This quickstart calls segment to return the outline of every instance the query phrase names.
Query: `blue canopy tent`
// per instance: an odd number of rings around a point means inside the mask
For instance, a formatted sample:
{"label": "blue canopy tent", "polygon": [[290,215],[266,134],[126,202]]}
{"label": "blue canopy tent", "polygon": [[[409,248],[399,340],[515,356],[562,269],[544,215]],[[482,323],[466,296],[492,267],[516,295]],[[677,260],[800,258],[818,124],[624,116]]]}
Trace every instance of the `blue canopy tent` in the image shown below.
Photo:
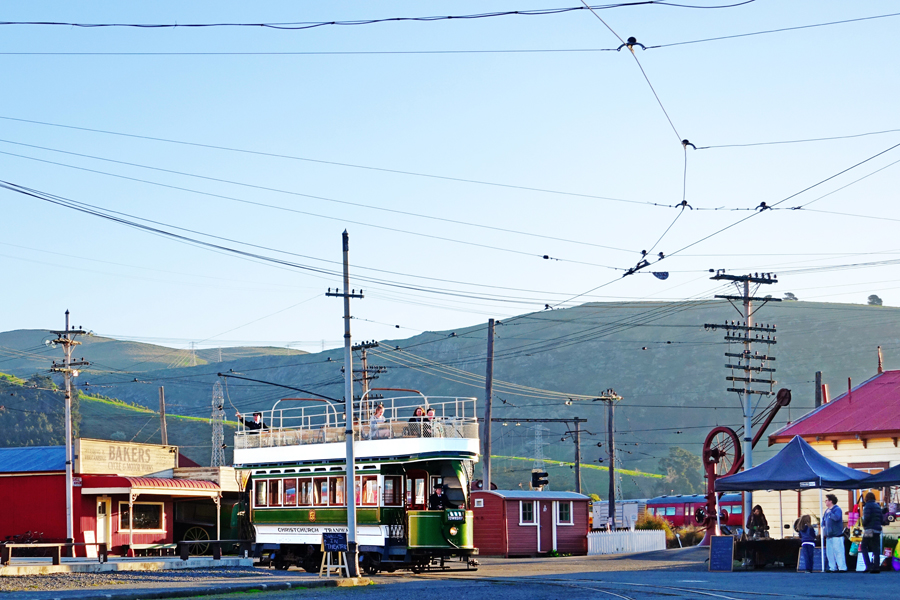
{"label": "blue canopy tent", "polygon": [[861,482],[860,488],[876,488],[896,486],[900,486],[900,464],[878,473],[874,474]]}
{"label": "blue canopy tent", "polygon": [[[844,466],[823,456],[799,436],[796,436],[776,455],[758,466],[736,474],[716,479],[715,484],[716,492],[732,491],[784,490],[820,489],[820,523],[822,516],[822,489],[858,489],[868,487],[871,476],[867,473]],[[825,557],[822,552],[823,571]],[[820,538],[823,530],[820,526]],[[821,545],[824,549],[824,538]]]}

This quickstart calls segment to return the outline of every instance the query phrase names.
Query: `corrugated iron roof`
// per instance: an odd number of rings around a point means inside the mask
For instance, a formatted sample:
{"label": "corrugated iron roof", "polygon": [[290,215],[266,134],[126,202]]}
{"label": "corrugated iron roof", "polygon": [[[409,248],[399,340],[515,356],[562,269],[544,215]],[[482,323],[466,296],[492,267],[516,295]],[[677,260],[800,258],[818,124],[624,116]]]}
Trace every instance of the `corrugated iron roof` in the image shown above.
{"label": "corrugated iron roof", "polygon": [[158,490],[163,492],[173,490],[190,490],[219,491],[219,486],[215,483],[206,481],[144,477],[104,476],[83,476],[83,488],[129,488],[143,490]]}
{"label": "corrugated iron roof", "polygon": [[0,473],[20,473],[43,472],[65,471],[65,446],[33,446],[24,447],[0,448]]}
{"label": "corrugated iron roof", "polygon": [[831,401],[815,409],[798,420],[769,435],[770,444],[789,441],[796,435],[806,438],[819,437],[826,439],[837,439],[842,436],[869,438],[880,435],[884,437],[898,437],[900,433],[900,371],[884,371]]}
{"label": "corrugated iron roof", "polygon": [[513,499],[524,499],[567,500],[588,500],[588,496],[572,492],[540,491],[508,490],[477,490],[472,493],[489,493],[497,495],[504,498]]}

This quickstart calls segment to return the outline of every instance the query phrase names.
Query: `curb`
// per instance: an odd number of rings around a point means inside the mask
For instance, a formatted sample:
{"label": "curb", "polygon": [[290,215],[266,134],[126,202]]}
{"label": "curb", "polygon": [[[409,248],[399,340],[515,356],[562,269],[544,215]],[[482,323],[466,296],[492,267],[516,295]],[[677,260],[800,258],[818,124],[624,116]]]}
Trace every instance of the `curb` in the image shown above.
{"label": "curb", "polygon": [[267,584],[258,583],[254,584],[210,586],[138,591],[126,593],[99,593],[92,595],[79,595],[75,596],[63,595],[56,596],[52,593],[47,597],[53,600],[65,600],[69,598],[76,600],[147,600],[192,597],[252,591],[282,591],[296,589],[366,586],[375,584],[368,578],[358,578],[330,579],[313,579],[306,581],[294,583],[290,582],[278,582]]}

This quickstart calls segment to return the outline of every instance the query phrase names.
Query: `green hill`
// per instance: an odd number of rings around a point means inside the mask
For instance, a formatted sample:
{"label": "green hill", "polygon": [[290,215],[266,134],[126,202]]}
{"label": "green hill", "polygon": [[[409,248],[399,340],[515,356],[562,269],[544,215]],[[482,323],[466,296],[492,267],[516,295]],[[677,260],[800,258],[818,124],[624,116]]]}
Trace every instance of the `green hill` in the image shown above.
{"label": "green hill", "polygon": [[[123,370],[138,372],[180,368],[196,365],[203,366],[221,361],[243,359],[261,356],[294,356],[306,354],[306,351],[273,347],[236,347],[199,349],[192,353],[190,349],[176,349],[147,343],[117,340],[93,335],[78,336],[82,345],[75,350],[76,356],[83,356],[93,363],[95,372],[113,372]],[[27,376],[36,372],[45,372],[54,358],[61,361],[62,353],[61,349],[48,347],[45,342],[57,337],[44,330],[15,330],[0,333],[0,365],[4,371],[21,376]]]}
{"label": "green hill", "polygon": [[[0,447],[19,446],[63,445],[65,441],[64,394],[53,387],[49,378],[23,380],[0,372],[0,417],[8,426],[0,429]],[[134,406],[118,400],[79,393],[78,398],[73,401],[73,421],[75,437],[155,443],[161,443],[161,424],[159,413],[140,406]],[[203,465],[209,464],[211,457],[211,425],[209,419],[168,414],[166,419],[168,443],[179,446],[182,454]],[[233,454],[231,442],[236,423],[232,422],[225,425],[226,461],[230,464]]]}
{"label": "green hill", "polygon": [[[738,395],[726,392],[726,352],[740,351],[740,345],[725,343],[722,330],[706,331],[702,325],[739,318],[736,310],[725,301],[718,301],[593,303],[569,309],[539,312],[508,319],[497,327],[495,346],[495,418],[511,419],[511,423],[493,425],[493,453],[502,456],[535,457],[535,424],[515,424],[515,418],[585,418],[582,451],[584,462],[605,467],[606,408],[601,404],[580,398],[613,387],[623,398],[616,411],[617,440],[623,469],[660,473],[659,461],[675,446],[699,455],[705,434],[715,425],[741,426]],[[777,325],[777,344],[773,345],[778,386],[793,389],[793,404],[779,414],[770,431],[808,411],[813,405],[815,371],[821,370],[834,398],[846,389],[848,376],[856,386],[876,373],[876,346],[883,346],[886,368],[900,368],[900,308],[791,301],[769,304],[758,309],[755,320]],[[300,388],[339,399],[343,394],[341,349],[315,354],[284,356],[251,356],[211,365],[144,370],[145,365],[129,366],[122,360],[123,374],[90,370],[78,380],[86,389],[156,410],[159,386],[164,386],[170,412],[203,418],[209,415],[212,386],[222,371]],[[373,386],[420,389],[430,395],[484,396],[486,333],[484,323],[454,331],[428,332],[408,339],[384,341],[369,353],[369,364],[388,367]],[[234,379],[227,382],[226,413],[231,420],[235,410],[269,409],[279,397],[304,395],[300,392]],[[574,445],[562,424],[547,424],[539,436],[545,458],[571,463]],[[501,460],[495,463],[495,472],[510,488],[528,480],[531,463]],[[572,468],[562,465],[548,467],[554,489],[572,489]],[[624,475],[621,482],[627,494],[650,495],[654,481]],[[606,473],[593,471],[584,474],[586,490],[606,496]],[[770,452],[762,444],[754,454],[758,463]],[[529,391],[529,387],[573,395],[555,396]],[[86,345],[83,354],[87,360],[96,360]],[[12,371],[26,377],[29,371]]]}

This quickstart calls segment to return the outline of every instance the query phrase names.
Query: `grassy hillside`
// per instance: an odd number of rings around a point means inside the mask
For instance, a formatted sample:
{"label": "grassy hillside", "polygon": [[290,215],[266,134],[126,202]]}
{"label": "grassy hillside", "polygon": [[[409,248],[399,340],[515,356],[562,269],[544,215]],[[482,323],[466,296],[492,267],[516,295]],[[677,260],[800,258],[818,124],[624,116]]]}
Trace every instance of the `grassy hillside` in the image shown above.
{"label": "grassy hillside", "polygon": [[[5,425],[0,431],[0,446],[27,446],[60,445],[65,444],[64,395],[59,390],[34,388],[30,382],[0,372],[0,417]],[[80,392],[78,399],[73,402],[75,435],[88,438],[155,443],[161,443],[160,420],[158,412],[110,398],[87,395]],[[211,427],[209,419],[167,414],[168,444],[179,445],[181,453],[202,465],[209,464],[211,457]],[[236,423],[232,422],[225,425],[226,459],[230,464],[233,454],[231,446]],[[41,380],[39,385],[47,385],[49,381]]]}
{"label": "grassy hillside", "polygon": [[[699,455],[702,441],[710,428],[717,425],[740,426],[742,413],[736,394],[726,392],[725,352],[741,350],[723,340],[723,331],[705,331],[703,325],[738,318],[736,310],[723,300],[683,303],[649,302],[597,303],[564,310],[540,312],[509,319],[497,327],[495,346],[495,418],[511,419],[511,423],[493,425],[493,453],[502,456],[535,457],[535,424],[515,424],[515,418],[587,418],[582,437],[583,461],[606,466],[606,409],[602,404],[585,400],[550,399],[499,383],[504,382],[573,394],[595,395],[611,386],[624,398],[616,410],[616,431],[623,468],[659,474],[659,461],[675,446]],[[792,388],[794,403],[781,413],[770,431],[808,411],[813,406],[814,372],[821,369],[834,397],[846,389],[848,376],[858,385],[876,373],[876,346],[883,346],[886,368],[900,368],[900,308],[801,302],[770,303],[757,311],[756,321],[777,325],[777,343],[774,347],[777,387]],[[126,373],[89,372],[80,380],[92,390],[154,409],[158,406],[158,387],[165,386],[168,410],[190,416],[207,417],[216,373],[232,370],[245,376],[289,385],[338,398],[342,397],[341,350],[290,356],[252,356],[210,365],[170,368],[138,373],[146,365],[122,366]],[[370,364],[388,367],[373,385],[420,389],[430,395],[484,396],[486,332],[483,324],[450,332],[428,332],[409,339],[385,341],[370,353]],[[229,380],[226,401],[228,419],[236,410],[269,409],[278,398],[302,393],[245,381]],[[574,446],[563,424],[549,423],[541,433],[543,453],[550,460],[572,462]],[[493,475],[510,488],[527,481],[532,465],[525,461],[496,461]],[[573,488],[572,469],[564,465],[547,467],[555,490]],[[646,495],[652,492],[653,480],[622,475],[622,485],[627,494]],[[584,471],[585,489],[606,496],[606,474],[602,471]],[[755,453],[758,463],[768,452],[760,446]],[[86,346],[84,358],[95,360]],[[157,427],[149,424],[140,436]]]}
{"label": "grassy hillside", "polygon": [[[267,347],[213,348],[197,350],[193,356],[189,349],[177,349],[146,343],[117,340],[103,337],[82,335],[78,338],[83,344],[75,350],[75,356],[84,357],[93,363],[97,371],[115,371],[125,369],[136,372],[178,368],[196,365],[201,366],[219,362],[220,353],[223,361],[244,359],[260,356],[295,356],[307,353],[303,351],[284,348]],[[0,364],[5,372],[25,377],[36,372],[45,372],[54,359],[61,360],[62,349],[45,346],[45,340],[52,340],[56,337],[45,330],[16,330],[0,333]]]}

